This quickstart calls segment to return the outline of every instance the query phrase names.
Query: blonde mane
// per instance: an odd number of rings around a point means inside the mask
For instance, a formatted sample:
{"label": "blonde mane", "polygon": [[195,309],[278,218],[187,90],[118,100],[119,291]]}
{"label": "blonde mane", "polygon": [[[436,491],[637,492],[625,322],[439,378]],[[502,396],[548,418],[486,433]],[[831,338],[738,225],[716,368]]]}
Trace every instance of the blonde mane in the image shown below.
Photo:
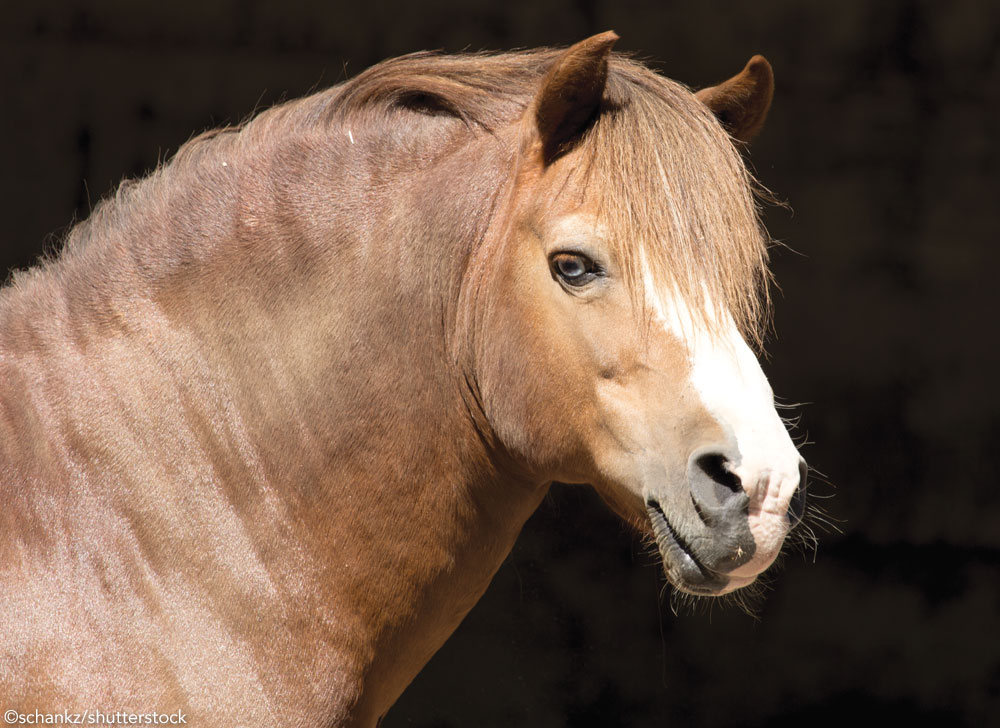
{"label": "blonde mane", "polygon": [[[746,337],[760,346],[768,321],[769,305],[768,238],[760,222],[755,192],[759,189],[732,140],[715,117],[684,85],[660,76],[638,62],[621,55],[612,56],[605,95],[599,115],[581,140],[583,188],[597,193],[601,217],[617,235],[612,242],[630,288],[640,296],[647,272],[655,284],[689,302],[691,310],[701,313],[712,331],[727,311]],[[328,118],[347,125],[363,113],[367,122],[387,122],[391,111],[405,107],[429,114],[446,114],[463,120],[474,133],[492,133],[517,119],[528,106],[543,75],[561,51],[548,49],[509,53],[448,56],[420,53],[379,64],[345,85],[329,107]]]}
{"label": "blonde mane", "polygon": [[[617,235],[612,244],[631,290],[640,295],[647,274],[657,286],[680,297],[712,327],[727,311],[747,338],[760,345],[769,310],[767,254],[768,239],[759,221],[754,182],[732,140],[714,116],[685,86],[660,76],[636,61],[617,54],[612,57],[601,111],[579,141],[583,188],[596,195],[602,217]],[[183,144],[173,159],[142,180],[123,182],[114,196],[100,203],[89,218],[71,229],[56,263],[70,259],[92,239],[126,236],[138,218],[164,214],[169,200],[182,197],[193,228],[218,213],[211,208],[226,198],[218,172],[218,160],[263,154],[283,138],[339,128],[416,137],[421,123],[440,124],[444,117],[459,122],[467,135],[492,134],[517,120],[528,106],[543,75],[561,51],[555,48],[505,53],[449,55],[424,52],[388,60],[331,89],[268,109],[243,125],[208,131]],[[203,203],[192,202],[195,184],[202,186]]]}

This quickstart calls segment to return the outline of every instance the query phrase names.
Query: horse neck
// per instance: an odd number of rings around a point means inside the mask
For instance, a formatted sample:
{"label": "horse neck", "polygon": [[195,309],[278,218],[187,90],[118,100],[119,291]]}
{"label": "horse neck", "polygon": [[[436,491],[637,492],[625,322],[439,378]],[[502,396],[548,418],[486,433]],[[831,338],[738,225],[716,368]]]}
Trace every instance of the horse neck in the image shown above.
{"label": "horse neck", "polygon": [[[202,585],[228,614],[232,590],[220,572],[245,573],[248,560],[273,585],[257,603],[267,629],[252,632],[296,651],[302,663],[329,672],[330,694],[360,712],[381,711],[391,703],[482,594],[545,489],[505,470],[492,453],[468,389],[468,374],[450,346],[462,271],[476,229],[488,215],[490,178],[483,155],[501,164],[495,140],[438,161],[412,158],[385,161],[362,130],[333,132],[295,137],[254,155],[207,151],[188,178],[172,178],[143,220],[114,230],[103,249],[96,244],[65,269],[65,319],[110,381],[130,382],[115,397],[164,403],[154,417],[155,431],[172,442],[144,442],[144,452],[116,456],[140,469],[134,489],[117,487],[115,497],[171,503],[171,495],[201,490],[201,497],[220,504],[251,532],[234,534],[232,542],[258,546],[233,561],[211,564],[218,586]],[[190,480],[151,486],[165,477],[149,460],[202,459],[184,471]],[[150,533],[145,558],[183,561],[183,545]],[[287,668],[271,648],[260,647],[261,658]],[[123,363],[121,340],[137,344]],[[469,171],[480,170],[472,185],[481,197],[470,196]],[[123,441],[107,431],[94,436],[108,442]],[[104,421],[126,428],[112,413]],[[115,275],[101,274],[102,259]],[[137,188],[133,204],[147,199]]]}
{"label": "horse neck", "polygon": [[[492,140],[433,161],[414,155],[391,161],[366,145],[365,131],[355,129],[328,146],[327,138],[313,146],[317,153],[289,155],[310,165],[286,176],[290,185],[276,195],[273,222],[286,232],[278,258],[293,257],[287,270],[314,271],[294,304],[287,306],[268,351],[300,351],[301,381],[309,381],[296,423],[300,432],[309,431],[306,454],[282,444],[271,456],[283,472],[294,472],[307,457],[318,466],[312,492],[297,517],[310,525],[319,564],[316,585],[323,598],[315,604],[324,625],[337,624],[326,644],[359,643],[352,657],[366,660],[361,712],[385,710],[481,596],[545,489],[507,470],[483,435],[481,415],[470,400],[464,358],[454,350],[456,313],[464,262],[488,218],[497,179],[483,159],[502,154]],[[316,188],[332,190],[333,210],[315,210]],[[280,427],[282,403],[264,406]],[[361,178],[364,184],[345,186],[342,180]],[[308,479],[297,475],[289,489]]]}

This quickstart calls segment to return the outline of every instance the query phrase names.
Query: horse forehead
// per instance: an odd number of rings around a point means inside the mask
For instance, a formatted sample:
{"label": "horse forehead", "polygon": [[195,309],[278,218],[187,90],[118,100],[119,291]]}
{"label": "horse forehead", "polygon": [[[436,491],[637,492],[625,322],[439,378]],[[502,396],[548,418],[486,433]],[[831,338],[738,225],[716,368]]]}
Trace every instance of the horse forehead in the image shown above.
{"label": "horse forehead", "polygon": [[[705,335],[704,326],[699,324],[698,318],[687,302],[674,287],[658,280],[654,274],[645,251],[639,251],[639,255],[644,299],[648,308],[662,327],[690,345],[698,338]],[[707,305],[711,306],[707,294],[705,300]]]}
{"label": "horse forehead", "polygon": [[656,279],[643,251],[640,251],[643,293],[646,305],[653,317],[665,331],[685,344],[690,360],[703,357],[709,350],[716,356],[745,360],[743,350],[748,348],[730,313],[716,303],[706,287],[702,288],[698,309],[673,286]]}
{"label": "horse forehead", "polygon": [[689,378],[704,403],[714,415],[730,420],[730,410],[734,405],[767,402],[773,404],[773,393],[755,355],[749,347],[729,313],[717,306],[707,291],[702,292],[703,311],[695,311],[687,300],[676,292],[655,283],[647,268],[643,276],[647,305],[662,328],[667,334],[680,341],[686,350]]}
{"label": "horse forehead", "polygon": [[578,209],[571,212],[557,213],[546,217],[542,230],[542,234],[545,239],[590,239],[598,241],[606,241],[609,237],[609,231],[606,225],[595,212],[585,209]]}

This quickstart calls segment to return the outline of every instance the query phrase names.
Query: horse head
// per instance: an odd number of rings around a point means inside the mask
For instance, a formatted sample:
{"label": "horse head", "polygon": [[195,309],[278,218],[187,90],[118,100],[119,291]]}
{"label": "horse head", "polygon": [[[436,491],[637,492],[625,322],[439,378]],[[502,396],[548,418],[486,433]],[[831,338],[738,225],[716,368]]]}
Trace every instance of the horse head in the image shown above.
{"label": "horse head", "polygon": [[748,585],[774,561],[788,532],[802,516],[806,468],[775,409],[773,393],[747,340],[759,344],[759,321],[766,313],[766,238],[758,222],[751,181],[733,140],[746,141],[763,123],[774,87],[769,64],[756,56],[738,76],[695,95],[680,85],[625,64],[609,53],[617,36],[607,32],[572,46],[552,65],[517,125],[519,153],[506,210],[479,254],[495,256],[492,279],[476,286],[487,310],[477,328],[475,376],[485,415],[505,448],[544,480],[592,484],[617,513],[655,540],[669,581],[686,593],[717,595]]}

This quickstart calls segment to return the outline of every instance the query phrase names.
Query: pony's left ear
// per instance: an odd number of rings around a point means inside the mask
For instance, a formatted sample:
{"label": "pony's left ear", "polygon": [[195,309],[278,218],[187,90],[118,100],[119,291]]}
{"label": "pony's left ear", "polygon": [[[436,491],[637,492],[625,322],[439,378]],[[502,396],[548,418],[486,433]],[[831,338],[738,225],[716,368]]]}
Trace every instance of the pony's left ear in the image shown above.
{"label": "pony's left ear", "polygon": [[607,78],[609,54],[619,36],[611,30],[578,42],[564,51],[555,61],[542,81],[528,110],[529,119],[540,142],[544,164],[550,163],[574,140],[595,115],[602,99]]}
{"label": "pony's left ear", "polygon": [[761,55],[754,55],[739,74],[720,84],[700,90],[696,94],[697,98],[709,107],[727,130],[735,139],[746,142],[758,133],[763,125],[772,101],[774,90],[774,80],[772,68],[768,61]]}

